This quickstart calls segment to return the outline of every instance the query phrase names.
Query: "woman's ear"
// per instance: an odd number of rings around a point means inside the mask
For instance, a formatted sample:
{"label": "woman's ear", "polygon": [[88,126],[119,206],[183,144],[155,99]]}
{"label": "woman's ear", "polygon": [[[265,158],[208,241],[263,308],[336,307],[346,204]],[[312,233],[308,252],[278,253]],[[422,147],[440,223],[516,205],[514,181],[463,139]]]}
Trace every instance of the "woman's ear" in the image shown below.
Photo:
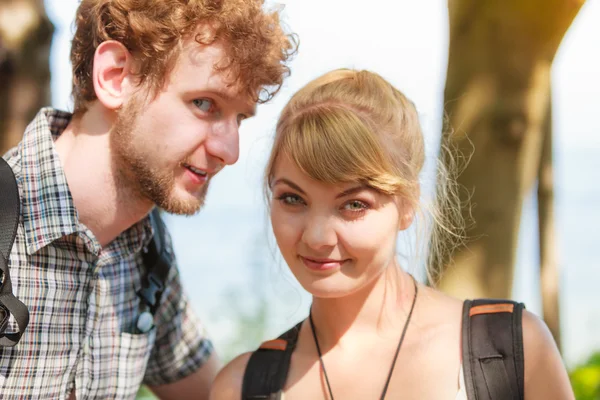
{"label": "woman's ear", "polygon": [[122,43],[112,40],[108,40],[100,44],[95,51],[92,76],[95,93],[97,98],[107,109],[116,110],[125,104],[131,94],[130,91],[134,76],[132,71],[133,61],[132,55]]}
{"label": "woman's ear", "polygon": [[412,224],[414,219],[415,211],[414,207],[410,204],[411,203],[403,198],[400,202],[400,213],[398,225],[398,230],[405,230],[409,228]]}
{"label": "woman's ear", "polygon": [[413,196],[413,201],[411,201],[405,196],[398,196],[399,214],[398,230],[405,230],[409,228],[413,223],[419,198],[420,198],[420,186],[418,185],[409,195]]}

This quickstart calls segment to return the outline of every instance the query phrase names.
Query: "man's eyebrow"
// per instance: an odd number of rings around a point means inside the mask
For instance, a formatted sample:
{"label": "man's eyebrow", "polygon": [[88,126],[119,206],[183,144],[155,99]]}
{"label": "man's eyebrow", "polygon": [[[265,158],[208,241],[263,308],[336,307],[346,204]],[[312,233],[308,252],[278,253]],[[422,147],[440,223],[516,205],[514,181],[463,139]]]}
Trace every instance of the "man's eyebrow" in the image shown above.
{"label": "man's eyebrow", "polygon": [[282,178],[275,180],[272,185],[273,186],[274,186],[280,183],[284,183],[301,193],[301,194],[306,195],[306,194],[300,187],[290,180],[285,178]]}
{"label": "man's eyebrow", "polygon": [[[219,97],[223,100],[230,103],[239,102],[238,98],[230,95],[230,94],[220,90],[214,89],[210,89],[204,92],[211,94],[217,97]],[[243,112],[248,118],[256,116],[256,104],[254,104],[250,107],[243,111]]]}

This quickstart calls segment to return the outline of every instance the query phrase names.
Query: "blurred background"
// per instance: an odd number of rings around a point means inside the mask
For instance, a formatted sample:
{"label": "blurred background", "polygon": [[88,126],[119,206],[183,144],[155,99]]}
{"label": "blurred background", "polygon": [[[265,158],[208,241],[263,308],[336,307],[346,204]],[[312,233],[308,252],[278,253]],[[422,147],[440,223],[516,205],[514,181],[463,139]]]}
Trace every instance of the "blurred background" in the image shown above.
{"label": "blurred background", "polygon": [[[292,74],[272,103],[258,107],[258,115],[241,126],[241,156],[237,164],[224,170],[211,184],[206,207],[195,217],[166,216],[183,278],[192,302],[224,360],[256,347],[261,341],[275,336],[307,315],[310,300],[288,272],[273,241],[262,191],[262,177],[278,114],[292,94],[310,80],[336,67],[359,68],[378,72],[406,94],[417,105],[426,140],[428,159],[422,175],[423,202],[430,201],[435,193],[435,167],[443,131],[447,142],[473,157],[458,181],[472,194],[474,225],[466,234],[475,239],[457,250],[442,277],[439,288],[460,297],[509,297],[526,303],[528,309],[544,318],[558,343],[580,399],[600,399],[600,266],[596,229],[600,224],[600,187],[596,176],[600,162],[600,0],[448,0],[373,0],[369,2],[350,0],[292,0],[266,4],[283,8],[283,20],[300,38],[300,50],[291,65]],[[18,142],[25,127],[42,105],[72,110],[69,52],[77,0],[0,0],[0,153]],[[423,257],[403,257],[405,267],[425,282]],[[399,253],[405,255],[416,234],[414,229],[399,239]]]}

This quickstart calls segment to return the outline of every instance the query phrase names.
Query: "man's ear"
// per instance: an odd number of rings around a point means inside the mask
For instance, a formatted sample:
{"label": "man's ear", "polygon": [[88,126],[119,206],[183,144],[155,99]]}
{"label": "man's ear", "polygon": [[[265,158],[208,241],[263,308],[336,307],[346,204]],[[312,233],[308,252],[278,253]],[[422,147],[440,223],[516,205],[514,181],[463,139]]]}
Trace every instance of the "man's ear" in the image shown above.
{"label": "man's ear", "polygon": [[131,54],[123,44],[117,41],[110,40],[101,43],[97,48],[94,55],[92,79],[96,96],[99,101],[107,108],[111,110],[116,110],[126,103],[129,96],[130,96],[133,82],[133,58]]}

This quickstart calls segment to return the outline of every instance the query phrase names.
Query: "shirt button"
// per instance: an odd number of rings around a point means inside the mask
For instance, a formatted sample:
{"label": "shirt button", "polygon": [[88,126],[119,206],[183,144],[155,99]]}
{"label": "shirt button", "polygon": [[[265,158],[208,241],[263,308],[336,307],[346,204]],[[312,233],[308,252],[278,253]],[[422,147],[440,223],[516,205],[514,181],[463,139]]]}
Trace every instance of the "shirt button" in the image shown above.
{"label": "shirt button", "polygon": [[153,325],[153,317],[151,313],[147,311],[145,311],[138,316],[137,323],[137,329],[142,333],[146,333],[151,330],[151,329]]}

